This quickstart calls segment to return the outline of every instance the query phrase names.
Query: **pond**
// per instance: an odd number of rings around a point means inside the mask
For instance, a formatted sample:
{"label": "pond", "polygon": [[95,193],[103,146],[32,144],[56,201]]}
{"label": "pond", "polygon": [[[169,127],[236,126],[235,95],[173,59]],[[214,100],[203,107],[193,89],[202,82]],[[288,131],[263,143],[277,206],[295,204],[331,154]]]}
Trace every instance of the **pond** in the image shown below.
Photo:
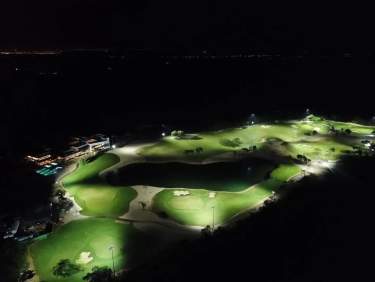
{"label": "pond", "polygon": [[145,185],[169,188],[178,188],[205,189],[219,191],[229,191],[234,192],[241,191],[259,182],[268,177],[268,174],[276,165],[267,161],[253,158],[236,162],[223,162],[208,164],[192,164],[172,162],[168,163],[141,163],[128,165],[120,170],[116,176],[110,176],[108,180],[114,184],[127,186],[136,185]]}

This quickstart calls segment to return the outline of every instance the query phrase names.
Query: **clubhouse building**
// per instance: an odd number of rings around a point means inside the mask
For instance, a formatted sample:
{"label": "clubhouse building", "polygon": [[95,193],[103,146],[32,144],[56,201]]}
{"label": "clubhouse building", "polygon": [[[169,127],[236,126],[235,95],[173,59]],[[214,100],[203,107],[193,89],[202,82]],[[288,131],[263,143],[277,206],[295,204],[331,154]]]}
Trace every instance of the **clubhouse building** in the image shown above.
{"label": "clubhouse building", "polygon": [[[59,150],[58,149],[58,153],[53,153],[51,149],[47,149],[40,153],[25,156],[26,161],[27,161],[42,169],[37,170],[38,173],[45,175],[55,174],[58,169],[62,168],[60,165],[66,164],[79,158],[98,153],[99,152],[107,150],[111,148],[111,143],[109,137],[102,134],[96,134],[89,137],[73,137],[66,147]],[[50,174],[50,169],[54,171]]]}

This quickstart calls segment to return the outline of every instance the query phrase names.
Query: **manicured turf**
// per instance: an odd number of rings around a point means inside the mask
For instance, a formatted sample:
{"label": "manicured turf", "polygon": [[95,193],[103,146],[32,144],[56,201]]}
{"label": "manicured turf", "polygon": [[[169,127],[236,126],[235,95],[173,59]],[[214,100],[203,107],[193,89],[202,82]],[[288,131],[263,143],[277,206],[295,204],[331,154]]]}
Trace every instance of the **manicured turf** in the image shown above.
{"label": "manicured turf", "polygon": [[111,186],[107,184],[78,184],[69,186],[66,190],[72,195],[77,203],[82,209],[81,213],[84,215],[93,216],[98,216],[117,217],[127,212],[131,201],[136,197],[137,193],[134,189],[129,187]]}
{"label": "manicured turf", "polygon": [[[52,282],[62,281],[71,282],[82,281],[82,277],[94,266],[105,266],[112,267],[111,251],[107,248],[114,245],[114,252],[115,268],[118,270],[128,263],[128,252],[126,251],[129,245],[137,243],[140,252],[143,248],[136,242],[143,239],[144,235],[129,224],[125,224],[117,223],[109,219],[92,219],[77,220],[64,225],[52,233],[45,239],[34,242],[30,247],[30,250],[36,269],[41,281]],[[82,266],[83,270],[75,275],[64,279],[55,277],[52,273],[53,268],[61,259],[69,259],[74,262],[79,256],[81,252],[91,252],[93,260],[87,264]]]}
{"label": "manicured turf", "polygon": [[306,123],[306,122],[312,125],[319,126],[324,126],[328,127],[332,126],[337,130],[341,131],[342,130],[349,129],[355,134],[363,135],[367,135],[371,134],[375,130],[375,126],[371,126],[363,125],[351,122],[343,122],[331,120],[327,120],[317,116],[311,115],[306,118],[304,122]]}
{"label": "manicured turf", "polygon": [[270,176],[272,178],[281,182],[285,182],[289,180],[292,177],[296,175],[301,172],[301,168],[296,165],[292,164],[281,164],[274,170],[272,172]]}
{"label": "manicured turf", "polygon": [[242,192],[232,193],[234,192],[217,192],[215,198],[209,198],[209,191],[200,189],[199,190],[185,189],[180,190],[189,191],[191,195],[183,196],[175,196],[173,192],[179,189],[166,189],[158,193],[153,200],[153,208],[157,213],[164,212],[170,218],[182,224],[203,226],[212,224],[212,207],[215,206],[215,224],[226,222],[235,215],[247,209],[253,208],[261,203],[273,194],[271,192],[278,189],[282,183],[300,172],[299,167],[294,165],[281,165],[271,174],[271,178],[260,183]]}
{"label": "manicured turf", "polygon": [[119,162],[120,160],[118,156],[114,154],[108,153],[99,156],[93,160],[88,162],[80,161],[78,168],[68,175],[64,177],[63,182],[65,186],[67,186],[81,182],[85,181],[86,182],[93,181],[98,175],[101,171]]}
{"label": "manicured turf", "polygon": [[[173,137],[167,137],[156,144],[143,148],[140,152],[141,155],[150,160],[172,160],[170,161],[181,159],[196,161],[201,161],[206,159],[211,156],[240,150],[242,148],[248,148],[254,146],[261,147],[264,142],[271,138],[278,138],[288,142],[294,142],[300,140],[304,133],[305,132],[297,128],[294,128],[287,124],[281,124],[279,125],[259,125],[249,126],[245,128],[237,128],[205,133],[201,133],[198,135],[202,138],[198,140],[180,140]],[[223,140],[232,140],[235,138],[239,138],[242,144],[237,147],[224,146]],[[186,154],[184,150],[191,150],[201,146],[204,152],[191,154]]]}
{"label": "manicured turf", "polygon": [[106,153],[89,162],[80,162],[78,168],[63,178],[64,187],[74,198],[77,203],[82,209],[81,213],[84,215],[93,216],[117,217],[127,212],[131,201],[135,198],[137,194],[135,190],[129,187],[119,186],[112,186],[104,182],[104,180],[98,178],[98,174],[105,169],[119,162],[119,156],[110,153]]}
{"label": "manicured turf", "polygon": [[166,189],[160,192],[154,197],[153,204],[153,209],[157,212],[162,212],[167,213],[168,217],[182,224],[204,226],[212,224],[212,207],[215,207],[215,224],[223,223],[236,214],[246,209],[250,209],[256,206],[269,197],[272,193],[272,191],[278,188],[281,182],[273,179],[269,179],[258,184],[246,191],[242,192],[217,192],[215,198],[209,198],[209,191],[205,190],[189,190],[190,195],[186,196],[175,196],[173,192],[176,189]]}
{"label": "manicured turf", "polygon": [[[370,134],[375,128],[371,126],[363,126],[358,124],[337,122],[323,119],[316,117],[299,121],[294,121],[271,125],[261,124],[240,128],[235,128],[212,132],[199,133],[201,139],[195,140],[183,140],[172,137],[166,137],[157,143],[144,148],[139,153],[148,160],[155,161],[176,161],[180,160],[200,162],[212,157],[235,151],[240,152],[242,148],[250,148],[255,145],[258,151],[268,144],[270,140],[281,140],[285,146],[289,144],[290,148],[280,152],[281,155],[285,157],[290,155],[295,158],[299,154],[305,155],[311,159],[317,159],[334,160],[341,156],[345,150],[352,150],[350,142],[330,132],[330,127],[334,126],[338,130],[350,128],[354,134]],[[226,146],[224,140],[232,140],[236,138],[240,139],[240,144],[234,147]],[[199,147],[203,148],[202,153],[191,153],[187,154],[185,150],[193,150]],[[315,135],[311,134],[315,131]],[[274,147],[273,143],[270,147]],[[330,150],[334,147],[334,151]],[[266,150],[263,154],[267,154]]]}
{"label": "manicured turf", "polygon": [[323,139],[318,142],[308,142],[304,141],[293,143],[287,144],[286,148],[287,152],[295,158],[297,158],[297,155],[300,154],[304,155],[312,160],[335,160],[343,155],[344,151],[348,150],[349,151],[353,151],[352,147],[343,143],[336,142],[331,138]]}

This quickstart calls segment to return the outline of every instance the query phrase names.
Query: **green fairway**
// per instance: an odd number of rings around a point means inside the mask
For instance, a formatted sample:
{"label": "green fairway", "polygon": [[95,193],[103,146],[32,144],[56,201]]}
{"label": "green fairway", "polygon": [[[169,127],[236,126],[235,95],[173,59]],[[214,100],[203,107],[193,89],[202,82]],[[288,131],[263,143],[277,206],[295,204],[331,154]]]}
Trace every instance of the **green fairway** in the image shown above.
{"label": "green fairway", "polygon": [[254,186],[250,189],[243,192],[217,192],[214,198],[209,198],[209,191],[205,190],[189,190],[190,195],[184,196],[174,196],[175,189],[166,189],[160,192],[154,197],[153,208],[156,212],[162,212],[167,213],[168,217],[182,224],[204,226],[212,224],[212,207],[215,207],[215,224],[219,224],[225,222],[235,215],[247,209],[254,208],[271,195],[273,190],[275,190],[280,186],[281,182],[273,179],[269,179]]}
{"label": "green fairway", "polygon": [[343,155],[345,151],[353,151],[352,147],[344,143],[340,143],[332,139],[323,139],[318,142],[310,142],[304,141],[292,143],[287,144],[286,148],[287,152],[295,158],[299,154],[304,155],[312,160],[317,160],[321,159],[326,160],[335,160],[339,158]]}
{"label": "green fairway", "polygon": [[[50,234],[44,239],[35,242],[30,246],[30,250],[36,269],[41,281],[52,282],[62,281],[71,282],[82,281],[82,277],[94,266],[105,266],[112,267],[111,251],[107,248],[114,246],[114,252],[115,267],[118,271],[128,263],[128,249],[130,245],[136,244],[140,252],[143,248],[138,242],[143,240],[144,235],[129,224],[125,224],[117,223],[109,219],[92,219],[77,220],[64,225],[57,230]],[[68,278],[59,278],[53,275],[52,270],[55,265],[62,259],[69,259],[74,262],[79,258],[81,252],[90,252],[90,256],[93,258],[91,262],[82,265],[82,271]]]}
{"label": "green fairway", "polygon": [[[255,125],[244,128],[236,128],[204,133],[200,133],[199,135],[202,139],[194,140],[186,140],[176,139],[173,137],[167,137],[156,144],[143,148],[140,152],[141,155],[150,160],[175,160],[182,159],[194,161],[202,161],[211,156],[236,151],[242,148],[248,148],[254,146],[261,147],[269,138],[277,138],[289,142],[294,142],[299,140],[303,137],[304,131],[292,127],[287,124],[281,124],[279,125]],[[226,146],[224,141],[233,139],[238,137],[241,143],[236,147]],[[184,150],[192,150],[198,147],[203,147],[202,153],[186,154]]]}
{"label": "green fairway", "polygon": [[362,135],[367,135],[372,134],[373,131],[374,133],[375,127],[373,126],[363,125],[351,122],[345,122],[330,120],[324,119],[320,117],[312,115],[309,115],[303,122],[315,127],[317,126],[329,128],[329,127],[333,127],[337,130],[340,130],[338,131],[349,129],[352,133]]}
{"label": "green fairway", "polygon": [[127,187],[116,187],[105,184],[82,184],[72,185],[65,189],[74,197],[74,198],[77,203],[82,209],[81,213],[84,215],[93,216],[98,216],[117,217],[127,212],[131,201],[136,197],[137,193],[133,188]]}
{"label": "green fairway", "polygon": [[101,171],[119,162],[120,160],[118,156],[114,154],[108,153],[103,154],[97,157],[93,160],[88,162],[80,161],[78,167],[71,173],[63,178],[63,182],[65,186],[68,186],[77,183],[85,181],[85,182],[92,181],[96,178]]}
{"label": "green fairway", "polygon": [[292,164],[280,164],[276,169],[272,171],[271,175],[271,179],[272,178],[279,181],[284,182],[288,181],[291,178],[301,172],[301,168],[296,165]]}

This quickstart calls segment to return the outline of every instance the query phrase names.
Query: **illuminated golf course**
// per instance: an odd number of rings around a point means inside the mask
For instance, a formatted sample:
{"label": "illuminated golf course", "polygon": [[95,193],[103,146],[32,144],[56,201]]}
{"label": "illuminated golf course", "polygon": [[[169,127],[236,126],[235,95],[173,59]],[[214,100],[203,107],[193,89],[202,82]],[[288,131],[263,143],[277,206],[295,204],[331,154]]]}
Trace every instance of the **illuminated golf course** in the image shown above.
{"label": "illuminated golf course", "polygon": [[[115,266],[119,271],[129,260],[128,255],[134,254],[139,251],[145,252],[149,246],[147,244],[147,235],[137,230],[129,224],[119,223],[109,219],[89,218],[74,221],[60,227],[52,233],[45,239],[38,240],[31,245],[30,251],[33,256],[35,266],[38,271],[38,275],[45,281],[81,281],[84,274],[90,271],[92,267],[98,265],[112,267],[112,254],[108,247],[113,245]],[[80,263],[81,269],[78,273],[66,278],[55,277],[52,273],[53,268],[61,259],[69,259],[74,262],[78,261],[82,252],[89,252],[89,258],[92,260],[87,263],[84,262]]]}
{"label": "illuminated golf course", "polygon": [[[131,267],[136,247],[138,256],[143,252],[148,253],[141,247],[156,244],[139,226],[146,226],[150,223],[164,225],[176,230],[182,228],[196,232],[208,225],[217,227],[233,221],[237,217],[262,205],[264,201],[283,191],[287,183],[297,181],[306,175],[324,173],[328,169],[332,169],[342,156],[356,154],[360,148],[364,152],[370,148],[361,141],[371,140],[375,127],[351,123],[333,121],[312,115],[300,120],[247,125],[217,131],[172,135],[164,137],[152,143],[126,146],[77,163],[58,180],[59,185],[75,203],[80,208],[76,218],[57,228],[45,238],[38,240],[31,244],[29,251],[40,281],[79,281],[94,266],[111,266],[111,254],[108,250],[108,246],[114,246],[116,270]],[[82,252],[90,252],[92,260],[82,266],[82,270],[66,280],[55,277],[52,273],[53,267],[62,259],[77,260]]]}

